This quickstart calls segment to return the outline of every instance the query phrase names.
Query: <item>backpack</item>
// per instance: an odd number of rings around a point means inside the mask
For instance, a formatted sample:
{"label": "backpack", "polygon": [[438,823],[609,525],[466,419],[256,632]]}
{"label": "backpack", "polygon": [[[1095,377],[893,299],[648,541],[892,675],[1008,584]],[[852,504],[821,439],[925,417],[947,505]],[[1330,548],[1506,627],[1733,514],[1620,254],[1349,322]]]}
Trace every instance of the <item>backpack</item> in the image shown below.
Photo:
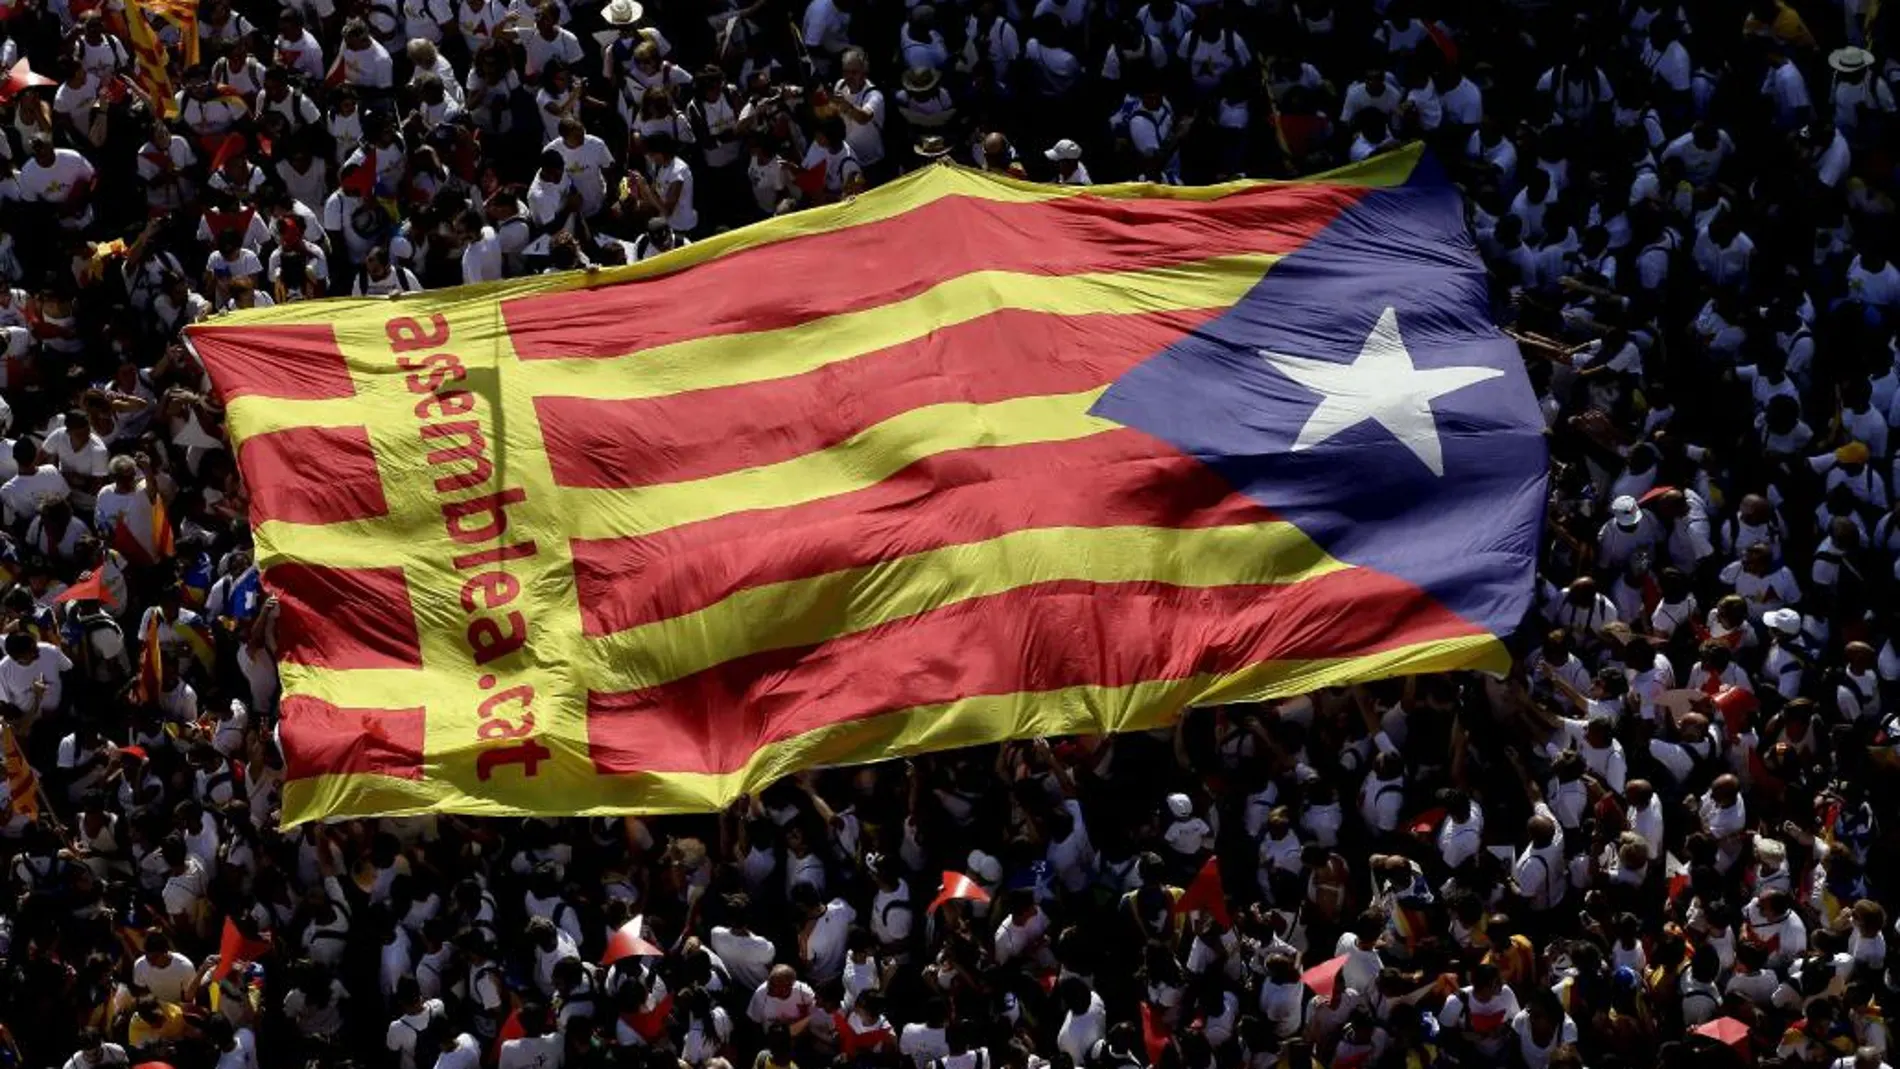
{"label": "backpack", "polygon": [[410,1029],[414,1034],[413,1063],[414,1069],[433,1069],[442,1052],[442,1045],[439,1032],[434,1026],[437,1016],[431,1015],[428,1026],[419,1030],[405,1018],[399,1017],[396,1022]]}

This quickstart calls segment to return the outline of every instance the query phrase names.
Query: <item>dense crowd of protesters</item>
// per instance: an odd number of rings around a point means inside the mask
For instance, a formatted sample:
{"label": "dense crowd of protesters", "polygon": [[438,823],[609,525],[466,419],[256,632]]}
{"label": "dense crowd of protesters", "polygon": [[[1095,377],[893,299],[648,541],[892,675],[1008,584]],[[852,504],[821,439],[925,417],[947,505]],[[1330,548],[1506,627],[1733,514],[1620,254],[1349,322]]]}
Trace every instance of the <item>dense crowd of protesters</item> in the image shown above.
{"label": "dense crowd of protesters", "polygon": [[[1893,262],[1897,61],[1880,0],[1638,0],[1577,3],[1283,0],[753,0],[347,0],[201,0],[195,65],[174,25],[160,24],[180,85],[169,106],[135,85],[122,5],[22,0],[0,6],[0,400],[2,710],[22,753],[0,842],[0,1062],[25,1068],[362,1066],[377,1069],[794,1069],[1141,1069],[1494,1066],[1553,1069],[1745,1064],[1882,1069],[1889,1055],[1891,826],[1900,758],[1900,621],[1892,611],[1900,521],[1890,428],[1900,421],[1900,267]],[[1031,742],[796,777],[717,815],[646,820],[488,821],[442,816],[279,828],[274,606],[258,587],[219,406],[178,330],[224,310],[343,294],[377,295],[642,259],[730,226],[842,198],[939,158],[1041,180],[1194,182],[1307,173],[1421,139],[1467,192],[1473,233],[1547,413],[1554,462],[1539,595],[1510,678],[1440,675],[1190,714],[1171,732]],[[140,664],[156,647],[164,684],[142,687]],[[647,941],[604,967],[611,938]]]}

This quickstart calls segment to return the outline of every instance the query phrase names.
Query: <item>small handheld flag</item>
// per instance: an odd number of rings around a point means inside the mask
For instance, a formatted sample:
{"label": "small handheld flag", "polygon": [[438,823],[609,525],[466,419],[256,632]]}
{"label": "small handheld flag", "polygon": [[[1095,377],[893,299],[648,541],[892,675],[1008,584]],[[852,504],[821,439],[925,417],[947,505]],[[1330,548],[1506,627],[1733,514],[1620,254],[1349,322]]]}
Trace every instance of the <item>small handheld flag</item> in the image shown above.
{"label": "small handheld flag", "polygon": [[102,573],[96,570],[85,573],[83,577],[56,596],[52,601],[59,603],[91,600],[101,602],[109,608],[116,607],[116,600],[104,583]]}
{"label": "small handheld flag", "polygon": [[1172,906],[1174,913],[1181,914],[1198,911],[1207,913],[1222,925],[1231,925],[1231,918],[1227,908],[1217,857],[1210,856],[1190,884]]}
{"label": "small handheld flag", "polygon": [[620,927],[611,935],[599,963],[604,967],[626,958],[635,957],[659,957],[664,955],[664,951],[641,936],[643,920],[637,917]]}
{"label": "small handheld flag", "polygon": [[991,899],[988,893],[972,879],[964,874],[952,871],[945,871],[942,876],[942,880],[938,894],[928,906],[926,912],[933,913],[946,902],[958,899],[987,902]]}
{"label": "small handheld flag", "polygon": [[248,962],[257,960],[272,950],[272,944],[266,940],[252,938],[246,935],[231,918],[227,917],[224,922],[219,945],[219,961],[212,973],[212,980],[220,980],[231,971],[238,961]]}

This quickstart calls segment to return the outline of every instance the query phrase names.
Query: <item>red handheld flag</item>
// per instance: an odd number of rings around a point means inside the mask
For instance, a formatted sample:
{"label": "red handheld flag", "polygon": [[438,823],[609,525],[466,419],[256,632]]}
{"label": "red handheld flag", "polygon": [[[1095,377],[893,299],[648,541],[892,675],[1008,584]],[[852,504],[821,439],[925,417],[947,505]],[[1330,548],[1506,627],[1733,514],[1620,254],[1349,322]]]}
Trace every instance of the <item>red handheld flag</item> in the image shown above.
{"label": "red handheld flag", "polygon": [[0,104],[9,101],[20,92],[26,89],[55,87],[59,84],[55,79],[38,74],[31,70],[28,60],[23,58],[18,61],[7,71],[4,80],[0,80]]}
{"label": "red handheld flag", "polygon": [[664,951],[641,936],[643,921],[637,917],[618,928],[611,936],[599,964],[604,967],[625,958],[634,957],[656,957],[664,955]]}
{"label": "red handheld flag", "polygon": [[1210,856],[1190,885],[1176,901],[1173,907],[1175,914],[1196,911],[1206,912],[1223,925],[1232,924],[1227,908],[1219,870],[1218,857]]}
{"label": "red handheld flag", "polygon": [[1144,1001],[1140,1006],[1141,1027],[1144,1046],[1150,1065],[1158,1065],[1170,1041],[1170,1036],[1151,1003]]}
{"label": "red handheld flag", "polygon": [[527,1033],[520,1019],[520,1011],[518,1007],[510,1011],[509,1015],[498,1030],[491,1053],[491,1060],[498,1060],[502,1046],[508,1041],[526,1037]]}
{"label": "red handheld flag", "polygon": [[242,134],[233,132],[223,135],[212,155],[209,168],[214,171],[223,169],[228,163],[243,156],[249,148],[248,143]]}
{"label": "red handheld flag", "polygon": [[827,165],[822,161],[812,167],[799,169],[794,179],[795,185],[809,197],[818,198],[824,194],[826,185]]}
{"label": "red handheld flag", "polygon": [[1720,1017],[1695,1027],[1691,1030],[1696,1034],[1710,1037],[1744,1054],[1747,1052],[1750,1034],[1750,1028],[1741,1021],[1731,1017]]}
{"label": "red handheld flag", "polygon": [[1302,983],[1317,994],[1330,995],[1335,987],[1340,973],[1348,960],[1348,956],[1340,955],[1305,971],[1301,977]]}
{"label": "red handheld flag", "polygon": [[213,981],[221,980],[232,968],[237,961],[255,961],[272,949],[270,942],[249,938],[239,929],[231,918],[225,918],[219,946],[219,961],[212,974]]}
{"label": "red handheld flag", "polygon": [[99,601],[110,607],[116,607],[116,600],[103,583],[102,575],[98,570],[89,573],[52,599],[56,603],[89,600]]}
{"label": "red handheld flag", "polygon": [[984,889],[969,877],[963,874],[946,870],[943,874],[939,892],[927,908],[927,913],[933,913],[946,902],[955,899],[964,899],[982,902],[990,902],[990,897]]}

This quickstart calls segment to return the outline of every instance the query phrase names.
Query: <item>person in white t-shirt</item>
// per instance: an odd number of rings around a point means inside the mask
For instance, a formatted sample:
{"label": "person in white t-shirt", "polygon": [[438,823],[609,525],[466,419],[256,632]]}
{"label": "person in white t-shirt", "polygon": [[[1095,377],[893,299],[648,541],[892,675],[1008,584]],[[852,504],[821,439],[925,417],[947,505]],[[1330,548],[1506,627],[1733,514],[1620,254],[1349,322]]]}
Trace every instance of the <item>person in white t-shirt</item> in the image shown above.
{"label": "person in white t-shirt", "polygon": [[6,656],[0,660],[0,699],[27,714],[20,719],[29,726],[38,716],[58,712],[63,700],[63,673],[73,670],[74,664],[58,647],[39,641],[30,633],[16,631],[7,635],[4,642]]}
{"label": "person in white t-shirt", "polygon": [[89,197],[97,173],[86,157],[71,149],[57,148],[46,138],[35,138],[29,147],[31,157],[19,171],[17,178],[22,200],[53,205],[61,226],[73,230],[82,230],[91,225],[94,216]]}
{"label": "person in white t-shirt", "polygon": [[99,1030],[88,1028],[80,1033],[76,1050],[60,1069],[117,1069],[131,1064],[124,1046],[117,1043],[107,1042]]}
{"label": "person in white t-shirt", "polygon": [[163,932],[152,932],[147,938],[144,953],[133,963],[132,982],[135,990],[148,993],[162,1002],[178,1004],[183,1003],[187,992],[196,976],[196,967],[191,960],[172,951],[170,937]]}
{"label": "person in white t-shirt", "polygon": [[765,983],[777,956],[776,947],[770,939],[752,932],[743,922],[750,908],[750,898],[743,892],[736,892],[724,898],[725,914],[733,919],[729,926],[714,926],[707,937],[710,948],[725,965],[734,984],[744,988],[756,988]]}
{"label": "person in white t-shirt", "polygon": [[819,892],[812,884],[802,882],[794,885],[790,896],[793,909],[804,919],[799,941],[801,955],[808,964],[808,976],[813,982],[821,984],[837,978],[843,970],[848,935],[857,916],[855,909],[842,899],[822,901]]}
{"label": "person in white t-shirt", "polygon": [[416,1053],[425,1036],[436,1022],[445,1018],[447,1009],[440,999],[423,999],[416,977],[405,975],[396,982],[393,1002],[401,1009],[399,1014],[386,1029],[385,1048],[397,1054],[400,1069],[417,1069]]}
{"label": "person in white t-shirt", "polygon": [[565,1039],[561,1032],[549,1030],[547,1008],[540,1005],[524,1005],[518,1012],[518,1020],[527,1034],[519,1038],[504,1041],[500,1046],[496,1069],[563,1069],[565,1053]]}
{"label": "person in white t-shirt", "polygon": [[565,172],[581,195],[581,210],[584,216],[590,218],[597,214],[605,204],[608,187],[608,174],[616,169],[614,160],[604,141],[588,133],[580,120],[569,117],[561,120],[558,129],[560,135],[545,146],[544,151],[558,152],[565,162]]}
{"label": "person in white t-shirt", "polygon": [[791,1025],[806,1018],[816,1001],[816,995],[811,986],[798,979],[795,971],[788,965],[777,965],[772,968],[765,981],[757,987],[748,1003],[747,1016],[754,1024],[764,1028],[774,1024]]}
{"label": "person in white t-shirt", "polygon": [[1447,1034],[1460,1040],[1490,1064],[1504,1064],[1506,1050],[1512,1038],[1510,1024],[1521,1008],[1513,991],[1504,983],[1496,965],[1487,962],[1477,965],[1472,972],[1472,984],[1446,999],[1437,1018]]}
{"label": "person in white t-shirt", "polygon": [[694,176],[690,167],[677,155],[677,143],[667,131],[660,131],[647,136],[643,141],[650,175],[635,175],[634,190],[641,201],[665,219],[673,232],[690,238],[698,225],[698,215],[694,205]]}
{"label": "person in white t-shirt", "polygon": [[342,65],[342,79],[344,83],[373,90],[389,90],[393,85],[393,60],[389,53],[373,36],[367,22],[353,18],[343,26],[343,47],[336,62]]}
{"label": "person in white t-shirt", "polygon": [[464,244],[461,256],[462,281],[467,284],[501,280],[504,276],[504,265],[500,239],[495,229],[485,224],[480,211],[469,209],[462,213],[455,225],[457,236]]}

